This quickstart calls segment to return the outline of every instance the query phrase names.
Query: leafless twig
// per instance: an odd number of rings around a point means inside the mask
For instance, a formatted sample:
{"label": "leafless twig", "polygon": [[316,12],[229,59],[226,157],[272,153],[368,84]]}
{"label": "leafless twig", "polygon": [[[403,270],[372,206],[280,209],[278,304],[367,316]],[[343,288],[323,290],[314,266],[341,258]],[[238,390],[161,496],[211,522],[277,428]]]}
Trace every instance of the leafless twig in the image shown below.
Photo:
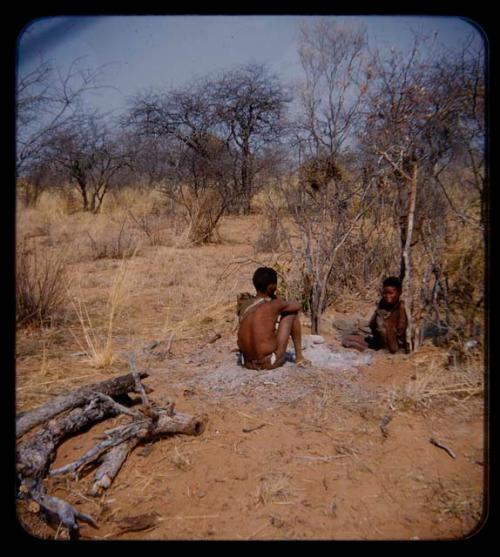
{"label": "leafless twig", "polygon": [[448,453],[451,458],[456,459],[456,455],[450,448],[431,437],[430,442],[430,443],[444,450]]}

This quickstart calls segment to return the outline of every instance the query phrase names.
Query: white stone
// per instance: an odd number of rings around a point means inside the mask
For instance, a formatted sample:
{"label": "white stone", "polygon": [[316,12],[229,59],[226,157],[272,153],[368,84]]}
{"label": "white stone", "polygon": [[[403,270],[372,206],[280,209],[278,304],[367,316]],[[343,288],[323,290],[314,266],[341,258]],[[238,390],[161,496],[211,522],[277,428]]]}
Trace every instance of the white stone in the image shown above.
{"label": "white stone", "polygon": [[309,338],[313,344],[321,344],[325,343],[325,338],[320,335],[309,335]]}

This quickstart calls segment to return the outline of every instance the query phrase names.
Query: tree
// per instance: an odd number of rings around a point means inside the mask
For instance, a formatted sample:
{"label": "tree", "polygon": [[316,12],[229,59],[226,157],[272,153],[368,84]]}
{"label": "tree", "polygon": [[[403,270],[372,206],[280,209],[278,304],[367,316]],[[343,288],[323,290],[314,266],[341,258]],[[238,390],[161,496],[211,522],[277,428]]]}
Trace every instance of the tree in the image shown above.
{"label": "tree", "polygon": [[277,220],[281,226],[283,236],[286,240],[289,250],[300,267],[303,300],[310,313],[312,334],[319,334],[320,330],[321,315],[332,301],[329,289],[331,279],[343,248],[372,204],[369,198],[369,193],[373,185],[373,180],[357,185],[356,181],[344,176],[341,169],[337,166],[335,174],[325,173],[326,179],[319,184],[317,176],[317,165],[314,165],[313,179],[308,182],[304,176],[304,181],[290,180],[279,188],[281,195],[280,201],[286,208],[297,230],[296,235],[284,226],[283,219]]}
{"label": "tree", "polygon": [[[372,77],[368,109],[362,138],[366,151],[372,155],[385,175],[386,191],[381,194],[395,197],[393,221],[400,231],[400,272],[409,320],[409,337],[412,349],[417,349],[422,339],[421,328],[424,307],[429,304],[427,283],[432,274],[439,283],[441,279],[440,263],[443,259],[449,222],[446,216],[450,199],[441,181],[440,175],[451,163],[458,144],[456,130],[460,128],[461,115],[464,108],[463,96],[457,95],[448,74],[444,78],[443,67],[451,63],[448,57],[436,55],[429,40],[415,33],[412,48],[407,52],[392,51],[388,57],[376,52],[368,69]],[[415,273],[412,260],[418,243],[421,243],[419,268]]]}
{"label": "tree", "polygon": [[[225,200],[225,210],[236,208],[244,214],[250,211],[250,201],[255,191],[259,174],[268,169],[269,148],[279,140],[283,127],[285,106],[288,100],[277,78],[262,65],[248,65],[236,70],[225,72],[220,76],[206,78],[193,83],[187,87],[162,94],[151,92],[137,97],[132,104],[129,121],[141,135],[153,138],[171,138],[178,147],[184,146],[211,166],[212,172],[217,164],[224,169],[225,175],[218,173],[218,187]],[[219,142],[219,147],[215,151],[209,146],[212,140],[206,141],[209,137]],[[216,164],[215,155],[220,160]]]}
{"label": "tree", "polygon": [[106,194],[112,184],[113,179],[122,168],[129,164],[129,156],[123,143],[119,141],[112,129],[99,114],[83,115],[77,119],[72,119],[71,124],[65,127],[59,127],[46,142],[48,152],[52,159],[68,180],[76,186],[82,198],[83,210],[95,213],[99,212]]}
{"label": "tree", "polygon": [[300,112],[291,130],[294,158],[300,162],[295,174],[281,187],[282,199],[299,234],[295,238],[283,225],[283,236],[287,239],[288,247],[300,267],[303,297],[311,316],[311,331],[315,334],[319,333],[322,313],[332,301],[330,283],[340,254],[369,207],[369,194],[374,182],[370,180],[357,182],[357,177],[345,173],[340,162],[352,142],[360,108],[366,89],[362,71],[364,60],[365,35],[363,29],[346,27],[321,19],[312,25],[304,25],[301,29],[299,52],[305,77],[298,94]]}
{"label": "tree", "polygon": [[283,132],[285,106],[291,100],[285,93],[276,76],[271,74],[263,65],[250,64],[238,69],[226,72],[213,82],[212,100],[214,107],[214,114],[218,126],[221,126],[223,135],[230,144],[234,155],[236,196],[239,212],[245,214],[249,214],[251,198],[255,192],[255,178],[264,167],[267,157],[263,156],[269,146],[278,142]]}
{"label": "tree", "polygon": [[66,128],[70,125],[70,121],[81,111],[83,98],[89,92],[100,88],[99,82],[103,70],[102,66],[93,71],[82,67],[82,59],[75,59],[65,73],[58,69],[48,62],[42,62],[33,70],[19,72],[16,87],[16,102],[17,138],[16,167],[18,176],[21,177],[45,160],[46,141],[60,129]]}
{"label": "tree", "polygon": [[231,187],[232,173],[232,154],[228,142],[217,135],[217,122],[212,105],[209,101],[211,91],[206,87],[204,81],[184,89],[174,90],[164,95],[150,93],[136,97],[133,101],[128,120],[129,125],[145,140],[159,140],[169,145],[166,152],[167,164],[164,170],[164,184],[162,191],[186,209],[190,225],[189,237],[192,242],[201,243],[211,240],[221,216],[228,207],[235,190]]}
{"label": "tree", "polygon": [[311,24],[305,24],[300,27],[299,50],[300,58],[305,77],[299,89],[299,101],[301,112],[297,127],[298,136],[301,140],[302,148],[305,158],[328,155],[334,158],[348,145],[353,141],[355,127],[359,120],[362,106],[370,77],[364,70],[366,45],[366,33],[362,26],[351,26],[321,19]]}

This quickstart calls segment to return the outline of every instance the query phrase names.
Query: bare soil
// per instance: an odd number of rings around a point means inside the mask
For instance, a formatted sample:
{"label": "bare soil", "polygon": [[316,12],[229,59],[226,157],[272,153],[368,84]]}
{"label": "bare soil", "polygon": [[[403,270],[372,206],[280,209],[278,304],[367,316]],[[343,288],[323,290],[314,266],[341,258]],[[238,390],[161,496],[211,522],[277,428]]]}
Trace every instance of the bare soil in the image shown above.
{"label": "bare soil", "polygon": [[[147,368],[151,376],[144,382],[154,389],[151,398],[172,397],[179,412],[208,416],[208,425],[201,437],[174,436],[134,450],[111,487],[103,496],[94,498],[86,494],[93,476],[87,475],[76,481],[66,476],[47,480],[48,491],[67,500],[95,519],[99,528],[81,524],[82,539],[159,540],[415,540],[458,539],[469,535],[482,523],[485,463],[484,446],[484,403],[482,395],[456,390],[424,391],[422,381],[434,369],[449,376],[443,384],[456,385],[465,371],[446,368],[447,350],[427,344],[414,354],[390,354],[384,351],[361,353],[341,348],[340,332],[331,325],[334,316],[369,315],[374,303],[353,299],[333,306],[324,316],[322,333],[325,342],[307,349],[312,365],[304,370],[291,361],[274,371],[250,371],[238,366],[231,310],[235,291],[250,290],[251,262],[240,267],[227,298],[228,308],[221,319],[208,315],[208,326],[198,321],[195,332],[174,335],[169,352],[162,351],[171,335],[159,326],[165,322],[168,305],[162,289],[189,287],[188,269],[195,264],[211,276],[228,261],[243,257],[253,258],[255,218],[224,221],[221,244],[179,250],[174,261],[185,284],[169,285],[153,274],[153,263],[166,256],[168,248],[146,249],[135,259],[138,273],[147,278],[129,299],[128,314],[117,322],[114,347],[118,354],[135,349],[139,368]],[[125,357],[119,357],[107,370],[95,369],[86,361],[72,335],[62,325],[48,333],[24,332],[18,336],[17,398],[19,411],[34,407],[63,390],[128,371]],[[75,272],[84,269],[87,277],[84,292],[90,308],[98,314],[104,306],[114,262],[107,261],[73,263]],[[96,438],[112,420],[68,440],[60,447],[54,467],[70,463],[96,442]],[[55,526],[50,527],[22,501],[17,514],[24,528],[36,537],[63,539],[66,535]],[[430,442],[431,437],[452,450],[456,457]],[[305,315],[302,321],[306,342],[310,331]],[[143,349],[156,339],[162,342],[152,350]],[[214,331],[222,336],[208,344]]]}

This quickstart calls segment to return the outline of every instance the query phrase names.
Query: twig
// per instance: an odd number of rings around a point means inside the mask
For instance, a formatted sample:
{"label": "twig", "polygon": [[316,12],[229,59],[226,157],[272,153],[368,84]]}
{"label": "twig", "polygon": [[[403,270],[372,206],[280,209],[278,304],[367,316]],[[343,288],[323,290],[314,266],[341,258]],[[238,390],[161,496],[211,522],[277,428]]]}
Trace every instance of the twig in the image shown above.
{"label": "twig", "polygon": [[143,415],[137,412],[135,412],[122,405],[117,402],[111,397],[102,393],[96,392],[95,395],[100,398],[109,402],[121,413],[137,418],[143,418]]}
{"label": "twig", "polygon": [[183,516],[179,516],[167,517],[169,518],[178,520],[197,519],[195,520],[217,518],[220,516],[217,514],[213,515],[203,515]]}
{"label": "twig", "polygon": [[247,428],[243,428],[242,430],[244,433],[248,433],[259,429],[265,426],[266,424],[267,423],[263,423],[259,425],[254,427]]}
{"label": "twig", "polygon": [[167,354],[170,353],[171,348],[172,344],[173,341],[175,336],[175,332],[172,332],[172,333],[168,342],[167,349],[166,347],[166,352]]}
{"label": "twig", "polygon": [[430,443],[444,450],[448,453],[451,458],[456,459],[456,455],[450,448],[433,438],[430,438]]}
{"label": "twig", "polygon": [[141,382],[139,373],[136,369],[136,359],[135,354],[131,354],[128,358],[129,365],[135,382],[136,391],[140,394],[143,405],[147,408],[150,404],[147,395]]}
{"label": "twig", "polygon": [[388,438],[388,433],[387,426],[393,418],[391,416],[385,415],[382,419],[380,423],[380,429],[384,438]]}
{"label": "twig", "polygon": [[254,532],[249,536],[245,539],[249,540],[251,539],[261,532],[269,526],[269,522],[266,522],[265,524],[260,527]]}
{"label": "twig", "polygon": [[306,460],[315,461],[326,462],[337,459],[344,458],[351,456],[352,455],[347,455],[344,454],[340,455],[323,456],[303,455],[294,455],[295,458],[298,458]]}
{"label": "twig", "polygon": [[62,519],[59,523],[54,539],[55,540],[59,539],[58,538],[59,533],[61,529],[62,523]]}

